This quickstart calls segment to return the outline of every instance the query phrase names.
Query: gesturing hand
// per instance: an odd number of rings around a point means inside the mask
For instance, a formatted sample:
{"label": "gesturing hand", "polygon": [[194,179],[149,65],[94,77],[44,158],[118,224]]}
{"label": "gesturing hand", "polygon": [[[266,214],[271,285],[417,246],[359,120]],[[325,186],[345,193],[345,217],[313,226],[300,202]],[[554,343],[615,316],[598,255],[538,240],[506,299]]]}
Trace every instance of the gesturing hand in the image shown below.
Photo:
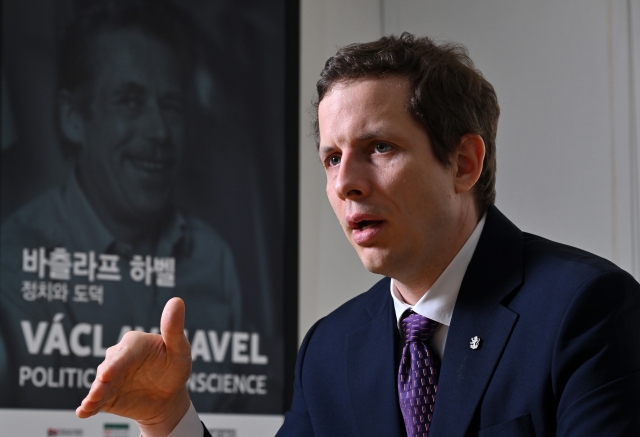
{"label": "gesturing hand", "polygon": [[189,408],[190,401],[186,386],[191,370],[191,355],[189,343],[184,335],[185,306],[181,299],[173,298],[166,303],[161,320],[161,335],[138,332],[128,332],[117,345],[111,347],[107,350],[105,359],[98,368],[96,377],[88,394],[76,411],[78,417],[87,418],[101,411],[108,412],[136,420],[145,436],[168,434],[177,424]]}

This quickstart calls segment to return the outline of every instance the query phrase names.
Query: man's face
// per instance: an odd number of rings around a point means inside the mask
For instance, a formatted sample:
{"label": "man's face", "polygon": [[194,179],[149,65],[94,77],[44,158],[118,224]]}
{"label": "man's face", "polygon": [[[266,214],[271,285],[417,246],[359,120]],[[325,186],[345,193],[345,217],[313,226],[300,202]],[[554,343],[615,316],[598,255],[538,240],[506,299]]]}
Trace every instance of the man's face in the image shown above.
{"label": "man's face", "polygon": [[100,34],[95,41],[93,54],[94,76],[89,114],[84,117],[84,139],[78,160],[79,169],[84,188],[90,198],[97,198],[122,219],[138,221],[155,218],[168,208],[184,145],[183,92],[180,74],[175,55],[165,45],[137,30],[119,30]]}
{"label": "man's face", "polygon": [[459,223],[456,214],[459,205],[454,186],[454,170],[439,163],[434,156],[428,135],[409,113],[406,106],[409,90],[408,81],[397,76],[383,79],[365,79],[336,83],[320,103],[318,109],[320,141],[319,154],[326,171],[327,180],[326,191],[330,202],[349,240],[368,270],[406,281],[431,265],[437,268],[443,251],[455,236]]}

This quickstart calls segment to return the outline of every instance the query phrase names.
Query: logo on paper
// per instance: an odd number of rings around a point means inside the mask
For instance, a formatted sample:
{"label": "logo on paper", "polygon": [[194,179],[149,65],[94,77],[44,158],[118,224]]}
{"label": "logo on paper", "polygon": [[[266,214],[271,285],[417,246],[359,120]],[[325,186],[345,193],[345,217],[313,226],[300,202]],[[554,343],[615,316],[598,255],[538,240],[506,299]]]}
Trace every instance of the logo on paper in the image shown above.
{"label": "logo on paper", "polygon": [[104,425],[104,437],[129,437],[129,424],[124,424],[106,423]]}
{"label": "logo on paper", "polygon": [[210,433],[212,437],[237,437],[237,435],[236,430],[232,429],[215,429],[209,428],[208,430]]}
{"label": "logo on paper", "polygon": [[47,428],[47,437],[69,436],[78,437],[83,436],[83,429],[77,429],[55,428]]}

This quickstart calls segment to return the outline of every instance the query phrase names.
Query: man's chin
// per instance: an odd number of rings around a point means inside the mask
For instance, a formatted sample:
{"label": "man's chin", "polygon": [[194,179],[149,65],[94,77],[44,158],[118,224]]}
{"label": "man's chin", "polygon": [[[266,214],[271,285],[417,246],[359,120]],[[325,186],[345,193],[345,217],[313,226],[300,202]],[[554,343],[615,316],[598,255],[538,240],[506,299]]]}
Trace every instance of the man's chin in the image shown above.
{"label": "man's chin", "polygon": [[388,257],[383,254],[379,249],[365,248],[359,248],[358,254],[362,263],[366,269],[372,273],[388,276],[389,266],[389,262]]}
{"label": "man's chin", "polygon": [[167,198],[163,199],[162,201],[150,202],[150,197],[142,201],[139,198],[137,202],[130,201],[130,206],[131,216],[136,218],[138,222],[146,222],[155,223],[163,220],[167,218],[173,209],[172,205]]}

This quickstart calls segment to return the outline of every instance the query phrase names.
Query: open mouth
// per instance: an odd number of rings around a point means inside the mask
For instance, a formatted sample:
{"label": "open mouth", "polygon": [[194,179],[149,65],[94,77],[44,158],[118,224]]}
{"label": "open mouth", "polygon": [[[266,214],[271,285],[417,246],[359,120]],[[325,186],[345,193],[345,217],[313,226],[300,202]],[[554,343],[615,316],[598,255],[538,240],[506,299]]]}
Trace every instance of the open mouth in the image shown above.
{"label": "open mouth", "polygon": [[381,221],[375,220],[363,220],[356,223],[355,229],[360,230],[365,230],[369,228],[373,227],[381,223]]}
{"label": "open mouth", "polygon": [[355,244],[364,245],[371,243],[376,236],[383,228],[384,220],[366,219],[360,219],[356,216],[349,219],[349,225],[352,231],[352,237]]}

